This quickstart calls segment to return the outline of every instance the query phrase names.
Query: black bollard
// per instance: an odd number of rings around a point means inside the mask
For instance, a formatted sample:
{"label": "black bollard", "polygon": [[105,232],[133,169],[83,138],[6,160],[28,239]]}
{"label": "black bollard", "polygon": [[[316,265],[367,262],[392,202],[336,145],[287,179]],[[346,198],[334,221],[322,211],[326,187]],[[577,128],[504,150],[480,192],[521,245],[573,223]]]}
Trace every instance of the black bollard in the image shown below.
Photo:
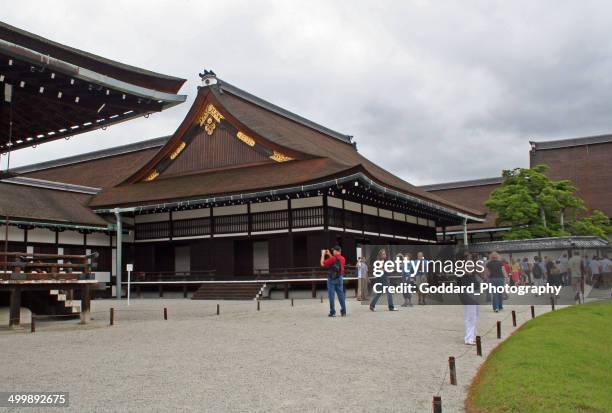
{"label": "black bollard", "polygon": [[513,326],[516,327],[517,325],[516,318],[516,314],[515,310],[512,310],[512,318]]}
{"label": "black bollard", "polygon": [[260,311],[260,302],[261,301],[257,300],[257,311]]}
{"label": "black bollard", "polygon": [[501,321],[497,321],[497,338],[500,339],[501,339]]}
{"label": "black bollard", "polygon": [[535,318],[535,309],[534,305],[531,305],[530,307],[531,311],[531,315],[532,319]]}
{"label": "black bollard", "polygon": [[294,304],[294,298],[291,298],[291,305],[293,308]]}
{"label": "black bollard", "polygon": [[217,309],[216,314],[219,315],[220,313],[220,306],[221,305],[217,304]]}
{"label": "black bollard", "polygon": [[555,311],[555,297],[553,296],[550,297],[551,306],[551,310],[554,311]]}
{"label": "black bollard", "polygon": [[31,315],[31,333],[34,333],[35,331],[35,315],[33,312]]}
{"label": "black bollard", "polygon": [[481,339],[481,337],[480,336],[476,336],[476,348],[477,356],[482,356]]}
{"label": "black bollard", "polygon": [[110,324],[111,326],[114,325],[114,309],[112,306],[110,309]]}
{"label": "black bollard", "polygon": [[455,362],[455,358],[451,356],[449,358],[450,384],[453,385],[457,385],[456,373]]}
{"label": "black bollard", "polygon": [[167,309],[168,308],[164,307],[164,311],[163,312],[164,316],[164,320],[167,320],[168,318]]}
{"label": "black bollard", "polygon": [[441,397],[439,396],[434,396],[433,399],[432,405],[433,409],[433,413],[442,413],[442,406]]}

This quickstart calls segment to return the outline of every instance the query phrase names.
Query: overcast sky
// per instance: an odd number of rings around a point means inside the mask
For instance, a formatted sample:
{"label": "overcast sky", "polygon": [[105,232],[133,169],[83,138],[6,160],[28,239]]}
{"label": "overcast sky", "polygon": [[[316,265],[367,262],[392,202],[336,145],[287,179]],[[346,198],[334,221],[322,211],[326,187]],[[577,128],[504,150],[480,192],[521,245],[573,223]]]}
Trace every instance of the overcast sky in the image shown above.
{"label": "overcast sky", "polygon": [[155,115],[75,137],[18,151],[12,154],[12,167],[172,134],[190,107],[203,68],[213,69],[220,78],[256,95],[342,133],[353,135],[362,154],[415,185],[496,176],[504,169],[528,166],[529,140],[547,140],[612,133],[612,3],[577,1],[390,2],[386,1],[259,2],[207,1],[20,1],[3,8],[1,20],[52,40],[134,66],[189,79],[180,92],[189,96],[186,103]]}

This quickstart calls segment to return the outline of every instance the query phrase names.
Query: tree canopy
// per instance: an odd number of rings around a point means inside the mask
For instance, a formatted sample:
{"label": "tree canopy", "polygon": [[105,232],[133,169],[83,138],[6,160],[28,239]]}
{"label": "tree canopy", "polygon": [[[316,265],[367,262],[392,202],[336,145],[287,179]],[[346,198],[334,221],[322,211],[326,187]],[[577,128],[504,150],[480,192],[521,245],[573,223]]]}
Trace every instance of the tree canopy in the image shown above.
{"label": "tree canopy", "polygon": [[545,175],[549,168],[545,165],[538,165],[532,168],[518,168],[511,170],[504,170],[502,174],[503,182],[500,187],[494,190],[485,205],[492,211],[497,213],[496,225],[501,226],[508,226],[512,229],[504,235],[504,239],[524,239],[555,236],[580,235],[595,235],[607,239],[612,232],[609,219],[603,212],[595,210],[591,216],[585,216],[586,210],[584,203],[576,194],[577,188],[568,180],[552,181]]}

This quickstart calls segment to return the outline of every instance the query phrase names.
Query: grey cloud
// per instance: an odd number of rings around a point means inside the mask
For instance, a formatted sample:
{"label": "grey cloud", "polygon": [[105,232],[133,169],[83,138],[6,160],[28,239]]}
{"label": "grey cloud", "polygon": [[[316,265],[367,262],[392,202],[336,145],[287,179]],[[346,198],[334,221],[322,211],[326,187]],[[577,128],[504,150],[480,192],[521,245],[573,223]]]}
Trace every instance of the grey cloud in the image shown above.
{"label": "grey cloud", "polygon": [[444,2],[288,2],[104,1],[95,3],[65,1],[46,2],[44,12],[37,1],[21,1],[3,12],[3,21],[63,43],[133,65],[189,79],[181,92],[189,95],[187,103],[162,113],[92,133],[14,153],[13,165],[35,162],[172,133],[186,113],[196,93],[197,73],[205,67],[212,68],[224,79],[252,93],[341,132],[354,135],[362,154],[415,185],[499,175],[502,169],[528,165],[528,139],[542,140],[605,133],[612,129],[610,88],[612,68],[612,27],[609,23],[612,7],[608,2],[492,2],[488,1]]}

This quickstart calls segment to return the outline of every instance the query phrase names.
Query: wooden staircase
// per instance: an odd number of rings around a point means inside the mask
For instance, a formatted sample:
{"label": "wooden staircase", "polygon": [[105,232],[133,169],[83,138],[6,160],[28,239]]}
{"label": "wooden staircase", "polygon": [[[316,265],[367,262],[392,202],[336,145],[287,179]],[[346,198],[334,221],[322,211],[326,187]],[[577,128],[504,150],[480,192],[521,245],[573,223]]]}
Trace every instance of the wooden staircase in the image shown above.
{"label": "wooden staircase", "polygon": [[191,299],[200,300],[254,300],[260,296],[265,286],[265,283],[253,282],[248,283],[234,282],[219,282],[215,283],[203,283],[193,295]]}
{"label": "wooden staircase", "polygon": [[81,300],[75,300],[67,299],[67,295],[65,291],[59,290],[49,290],[51,301],[54,304],[55,314],[62,314],[69,315],[67,314],[79,315],[81,310]]}

